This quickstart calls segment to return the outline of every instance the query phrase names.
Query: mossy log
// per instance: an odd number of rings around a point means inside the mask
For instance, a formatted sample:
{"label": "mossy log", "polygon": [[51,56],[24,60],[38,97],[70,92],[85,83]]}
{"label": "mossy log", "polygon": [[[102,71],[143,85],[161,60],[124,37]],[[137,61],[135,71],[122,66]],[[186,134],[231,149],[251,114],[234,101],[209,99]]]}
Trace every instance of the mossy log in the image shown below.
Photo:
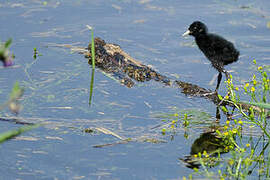
{"label": "mossy log", "polygon": [[[119,46],[115,44],[105,43],[105,41],[99,38],[95,38],[94,43],[95,41],[95,50],[96,58],[95,56],[96,63],[95,61],[96,66],[106,73],[111,74],[123,84],[128,87],[133,87],[135,83],[134,80],[138,82],[143,82],[148,81],[153,79],[153,80],[161,82],[166,85],[170,85],[171,81],[169,78],[160,74],[151,68],[141,63],[130,56],[122,50]],[[92,64],[91,59],[91,44],[89,44],[88,48],[88,52],[85,56],[89,58],[89,64]]]}

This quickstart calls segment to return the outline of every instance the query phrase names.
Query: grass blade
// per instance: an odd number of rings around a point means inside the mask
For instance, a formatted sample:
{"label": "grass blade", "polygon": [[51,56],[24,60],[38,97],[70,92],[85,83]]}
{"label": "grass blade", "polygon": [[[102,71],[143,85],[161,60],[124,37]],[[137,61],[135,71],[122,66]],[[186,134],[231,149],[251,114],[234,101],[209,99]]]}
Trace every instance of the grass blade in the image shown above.
{"label": "grass blade", "polygon": [[95,129],[105,134],[109,134],[115,137],[116,137],[121,140],[125,140],[126,139],[117,134],[105,128],[101,127],[99,127],[95,128]]}
{"label": "grass blade", "polygon": [[269,103],[265,103],[259,102],[260,103],[252,102],[245,102],[245,101],[242,103],[253,105],[261,108],[270,109],[270,104]]}
{"label": "grass blade", "polygon": [[91,26],[87,25],[86,26],[90,31],[91,29],[91,51],[92,67],[91,79],[90,86],[89,102],[89,106],[91,106],[92,99],[93,93],[94,80],[95,64],[95,46],[94,39],[93,28]]}
{"label": "grass blade", "polygon": [[93,68],[92,70],[91,78],[90,87],[89,101],[89,106],[91,106],[92,99],[93,93],[94,78],[94,76],[95,72]]}
{"label": "grass blade", "polygon": [[24,132],[26,132],[32,130],[34,128],[36,128],[40,126],[41,125],[29,125],[21,127],[19,129],[15,130],[8,131],[0,134],[0,143],[2,143],[21,134]]}

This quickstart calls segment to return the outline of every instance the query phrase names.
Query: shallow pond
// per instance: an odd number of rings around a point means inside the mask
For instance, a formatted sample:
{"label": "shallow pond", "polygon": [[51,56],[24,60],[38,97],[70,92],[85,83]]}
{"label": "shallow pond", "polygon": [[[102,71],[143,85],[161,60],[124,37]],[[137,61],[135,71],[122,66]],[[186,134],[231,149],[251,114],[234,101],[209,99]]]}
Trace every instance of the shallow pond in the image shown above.
{"label": "shallow pond", "polygon": [[[254,58],[260,63],[269,65],[270,39],[270,29],[266,27],[270,18],[270,4],[269,0],[253,1],[228,1],[208,0],[201,3],[194,1],[160,1],[143,0],[137,1],[127,0],[109,1],[105,0],[51,1],[28,0],[24,1],[0,1],[0,37],[2,41],[9,38],[13,39],[11,50],[15,55],[15,67],[0,69],[0,96],[1,102],[5,101],[16,80],[26,89],[21,102],[24,108],[16,118],[7,110],[0,114],[6,119],[17,119],[23,122],[36,123],[45,123],[46,125],[26,133],[1,145],[1,179],[179,179],[193,172],[178,158],[183,158],[190,153],[191,145],[210,124],[215,121],[216,106],[206,99],[186,96],[175,88],[170,88],[153,81],[138,83],[132,88],[128,88],[96,69],[92,103],[89,107],[89,89],[91,77],[91,67],[82,54],[72,53],[70,49],[52,46],[52,44],[71,44],[75,46],[86,47],[90,40],[90,33],[86,26],[87,24],[93,27],[95,36],[100,37],[108,42],[118,44],[133,57],[140,60],[144,64],[150,65],[159,72],[173,79],[178,79],[211,89],[215,89],[215,83],[208,84],[217,73],[195,45],[193,37],[185,38],[180,36],[195,19],[206,22],[210,31],[219,33],[234,43],[242,54],[238,62],[228,66],[238,84],[246,81],[256,69],[251,65]],[[195,122],[188,130],[181,128],[172,134],[162,135],[161,127],[166,117],[160,118],[165,114],[172,114],[176,112],[191,114]],[[87,128],[100,128],[103,127],[123,137],[138,139],[137,141],[100,148],[95,148],[92,146],[118,142],[119,138],[99,132],[89,133],[83,132]],[[8,121],[0,121],[2,132],[22,126]],[[32,48],[36,48],[40,54],[35,61]],[[220,93],[225,95],[226,89],[223,83],[220,88]],[[149,139],[161,140],[156,143],[150,142]],[[225,122],[225,117],[221,117],[221,123]]]}

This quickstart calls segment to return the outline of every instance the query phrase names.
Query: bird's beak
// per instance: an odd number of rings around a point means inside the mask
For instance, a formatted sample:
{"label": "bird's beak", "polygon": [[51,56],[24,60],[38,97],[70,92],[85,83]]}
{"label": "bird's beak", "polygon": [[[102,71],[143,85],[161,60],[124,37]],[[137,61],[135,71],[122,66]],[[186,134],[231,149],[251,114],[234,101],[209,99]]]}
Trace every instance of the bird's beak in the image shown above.
{"label": "bird's beak", "polygon": [[190,30],[187,30],[186,32],[182,34],[182,36],[186,36],[190,34]]}

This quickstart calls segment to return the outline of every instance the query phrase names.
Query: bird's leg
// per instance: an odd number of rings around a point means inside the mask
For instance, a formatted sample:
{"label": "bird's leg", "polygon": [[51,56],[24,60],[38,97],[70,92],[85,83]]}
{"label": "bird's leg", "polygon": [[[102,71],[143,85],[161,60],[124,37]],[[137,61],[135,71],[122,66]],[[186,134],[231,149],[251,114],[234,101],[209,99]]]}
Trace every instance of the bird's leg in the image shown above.
{"label": "bird's leg", "polygon": [[217,91],[219,87],[222,77],[222,73],[221,72],[223,71],[219,71],[217,82],[217,85],[215,91],[207,93],[202,94],[201,96],[210,96],[216,94],[218,94],[218,91]]}
{"label": "bird's leg", "polygon": [[[218,88],[219,88],[222,77],[222,71],[219,71],[218,77],[217,80],[217,85],[215,91],[210,93],[205,93],[204,96],[213,95],[214,94],[218,94]],[[228,80],[229,74],[227,71],[223,70],[223,71],[226,75],[226,76]]]}
{"label": "bird's leg", "polygon": [[219,109],[219,106],[217,106],[216,109],[216,122],[218,123],[220,121],[221,117]]}
{"label": "bird's leg", "polygon": [[222,78],[222,73],[220,71],[218,77],[217,81],[217,85],[215,91],[216,93],[218,89]]}
{"label": "bird's leg", "polygon": [[229,78],[230,80],[230,73],[225,70],[222,71],[225,73],[227,81]]}

